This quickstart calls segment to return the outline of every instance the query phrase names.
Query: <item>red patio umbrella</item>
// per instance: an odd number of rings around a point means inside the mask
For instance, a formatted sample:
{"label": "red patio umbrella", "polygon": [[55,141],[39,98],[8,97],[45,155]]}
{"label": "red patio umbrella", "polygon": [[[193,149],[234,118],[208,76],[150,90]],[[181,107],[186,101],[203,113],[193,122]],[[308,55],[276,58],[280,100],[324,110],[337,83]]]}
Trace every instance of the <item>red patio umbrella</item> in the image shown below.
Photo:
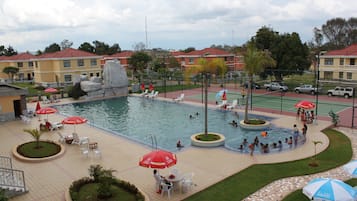
{"label": "red patio umbrella", "polygon": [[44,92],[49,93],[54,93],[58,92],[58,90],[54,88],[46,88],[44,91]]}
{"label": "red patio umbrella", "polygon": [[87,121],[87,119],[79,116],[73,116],[65,118],[62,122],[64,124],[70,124],[74,125],[74,132],[76,132],[75,129],[75,125],[80,124],[86,123]]}
{"label": "red patio umbrella", "polygon": [[35,114],[42,114],[40,115],[46,114],[47,116],[46,118],[48,119],[48,114],[52,114],[57,112],[57,109],[49,107],[44,107],[46,108],[41,108],[35,112],[37,113]]}
{"label": "red patio umbrella", "polygon": [[177,159],[175,154],[162,150],[155,150],[145,155],[140,159],[139,164],[140,166],[150,168],[155,168],[162,169],[170,167],[176,164],[177,163]]}
{"label": "red patio umbrella", "polygon": [[309,101],[305,100],[302,100],[297,103],[295,105],[296,108],[308,109],[312,109],[315,108],[315,104]]}

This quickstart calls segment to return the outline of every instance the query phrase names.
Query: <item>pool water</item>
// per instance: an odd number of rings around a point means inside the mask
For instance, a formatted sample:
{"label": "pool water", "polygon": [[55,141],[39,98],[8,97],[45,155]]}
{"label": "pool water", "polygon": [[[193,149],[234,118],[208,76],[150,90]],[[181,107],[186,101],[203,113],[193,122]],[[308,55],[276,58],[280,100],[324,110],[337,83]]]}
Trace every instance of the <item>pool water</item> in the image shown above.
{"label": "pool water", "polygon": [[[123,136],[135,141],[142,143],[148,146],[152,146],[174,152],[177,151],[176,142],[181,139],[181,143],[185,148],[190,146],[190,135],[204,131],[204,107],[200,107],[164,101],[154,100],[138,97],[129,97],[131,96],[89,102],[60,105],[56,107],[61,114],[68,116],[77,115],[87,118],[90,125],[103,129],[117,135]],[[239,119],[234,112],[208,109],[208,131],[220,133],[226,137],[225,147],[230,150],[239,151],[238,147],[242,144],[243,139],[247,139],[249,143],[253,142],[255,137],[258,136],[261,143],[268,144],[277,143],[280,139],[283,143],[283,151],[290,148],[285,142],[285,138],[292,136],[292,129],[280,128],[273,125],[267,130],[269,136],[265,137],[261,137],[261,131],[251,131],[232,126],[228,123],[234,120],[239,121],[244,117],[243,113],[238,113]],[[261,118],[269,121],[273,118],[263,116],[259,116],[250,114],[250,118]],[[277,149],[270,149],[270,151],[277,151]],[[255,152],[259,152],[258,148]],[[193,118],[188,117],[192,115]]]}

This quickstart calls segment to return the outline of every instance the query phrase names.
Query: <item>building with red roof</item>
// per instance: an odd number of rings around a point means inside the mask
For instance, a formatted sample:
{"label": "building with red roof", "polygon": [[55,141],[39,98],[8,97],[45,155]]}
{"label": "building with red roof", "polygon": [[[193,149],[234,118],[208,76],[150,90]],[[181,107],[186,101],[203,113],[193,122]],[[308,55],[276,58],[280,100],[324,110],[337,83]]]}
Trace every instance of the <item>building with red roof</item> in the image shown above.
{"label": "building with red roof", "polygon": [[340,81],[351,82],[357,80],[357,44],[353,44],[343,49],[329,51],[324,54],[320,56],[320,66],[319,64],[320,78],[321,80],[336,81]]}

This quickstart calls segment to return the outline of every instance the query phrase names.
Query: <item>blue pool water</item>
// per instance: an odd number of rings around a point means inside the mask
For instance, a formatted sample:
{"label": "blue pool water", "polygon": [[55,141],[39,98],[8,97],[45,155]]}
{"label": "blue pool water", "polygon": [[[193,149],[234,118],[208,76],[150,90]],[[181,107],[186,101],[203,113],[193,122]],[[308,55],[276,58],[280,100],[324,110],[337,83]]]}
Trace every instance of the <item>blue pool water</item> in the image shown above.
{"label": "blue pool water", "polygon": [[[152,147],[152,135],[156,139],[158,148],[160,148],[171,151],[177,151],[176,143],[179,139],[185,147],[190,146],[190,136],[195,133],[204,132],[204,107],[199,107],[183,104],[148,99],[137,97],[121,97],[119,98],[88,102],[68,104],[57,106],[56,107],[60,113],[69,116],[76,115],[84,117],[88,119],[88,123],[96,127],[101,128],[117,135],[123,136]],[[292,129],[280,128],[273,125],[268,129],[269,137],[261,138],[261,131],[251,131],[231,126],[228,122],[234,120],[238,121],[243,118],[243,114],[239,113],[239,119],[233,112],[209,109],[208,114],[208,131],[224,134],[226,138],[225,148],[240,152],[238,148],[245,137],[249,142],[253,142],[255,137],[259,137],[260,142],[271,144],[280,140],[283,142],[283,151],[290,148],[285,142],[285,138],[289,138],[292,134]],[[272,118],[263,116],[250,115],[250,118],[257,117],[267,120],[272,120]],[[189,119],[190,113],[195,118]],[[270,149],[270,151],[277,151],[277,149]]]}

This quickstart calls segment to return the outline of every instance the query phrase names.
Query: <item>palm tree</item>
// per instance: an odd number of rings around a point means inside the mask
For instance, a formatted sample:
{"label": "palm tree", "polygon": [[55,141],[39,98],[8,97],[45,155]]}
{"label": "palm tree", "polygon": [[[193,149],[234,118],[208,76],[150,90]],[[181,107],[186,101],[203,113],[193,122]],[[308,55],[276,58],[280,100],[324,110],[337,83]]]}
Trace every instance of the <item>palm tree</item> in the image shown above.
{"label": "palm tree", "polygon": [[35,129],[24,129],[23,131],[29,134],[35,139],[36,143],[36,148],[40,148],[40,145],[39,144],[40,138],[42,134],[41,130],[40,132],[37,128]]}
{"label": "palm tree", "polygon": [[185,72],[186,77],[192,74],[202,74],[204,78],[204,84],[205,92],[204,90],[205,98],[205,102],[204,100],[205,108],[205,121],[204,134],[208,134],[208,109],[207,105],[208,101],[208,77],[212,74],[214,74],[218,72],[222,75],[226,74],[227,68],[227,67],[223,59],[215,58],[217,59],[208,60],[204,58],[200,58],[198,61],[198,65],[195,66],[187,70],[186,74]]}
{"label": "palm tree", "polygon": [[245,65],[244,69],[248,75],[248,80],[249,78],[248,85],[248,91],[246,100],[245,109],[244,122],[247,123],[248,121],[248,98],[252,92],[251,91],[251,85],[253,81],[253,76],[262,72],[263,72],[264,68],[269,67],[275,67],[276,63],[274,59],[270,56],[269,52],[257,50],[253,45],[254,44],[248,44],[247,50],[244,54],[244,59]]}

